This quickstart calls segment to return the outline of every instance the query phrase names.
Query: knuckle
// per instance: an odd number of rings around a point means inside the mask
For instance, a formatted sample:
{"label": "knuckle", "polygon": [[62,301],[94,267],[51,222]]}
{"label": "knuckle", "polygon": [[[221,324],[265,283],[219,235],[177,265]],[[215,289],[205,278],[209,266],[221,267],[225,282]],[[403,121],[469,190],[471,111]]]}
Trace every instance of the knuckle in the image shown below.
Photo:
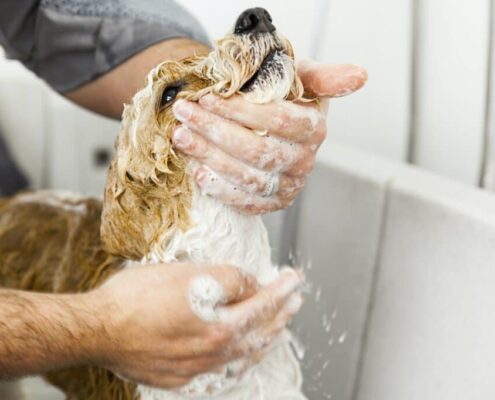
{"label": "knuckle", "polygon": [[247,182],[252,192],[262,192],[266,190],[270,180],[265,176],[262,177],[257,175],[251,175],[247,180]]}
{"label": "knuckle", "polygon": [[205,111],[200,107],[196,105],[198,104],[193,104],[192,107],[192,112],[189,119],[191,123],[198,124],[202,123]]}
{"label": "knuckle", "polygon": [[307,108],[307,114],[304,118],[303,116],[302,124],[305,130],[309,132],[315,132],[320,128],[323,123],[324,119],[322,115],[319,111],[315,109],[310,107],[311,108]]}
{"label": "knuckle", "polygon": [[271,121],[272,121],[272,125],[274,130],[279,131],[286,129],[289,124],[290,118],[289,113],[284,109],[279,109],[277,113],[276,113]]}
{"label": "knuckle", "polygon": [[189,143],[183,146],[182,150],[191,153],[196,153],[198,150],[198,146],[199,148],[197,141],[193,140],[192,139]]}
{"label": "knuckle", "polygon": [[249,146],[245,151],[245,156],[247,161],[255,166],[259,169],[264,169],[268,168],[270,164],[274,161],[274,149],[270,148],[264,140],[257,145]]}
{"label": "knuckle", "polygon": [[201,107],[196,105],[190,119],[193,125],[195,125],[196,129],[201,130],[207,129],[213,125],[215,121],[215,116],[211,112],[207,111]]}
{"label": "knuckle", "polygon": [[209,337],[208,341],[211,349],[215,350],[222,349],[232,341],[234,334],[232,328],[226,324],[215,324],[210,330]]}
{"label": "knuckle", "polygon": [[301,154],[298,160],[291,169],[290,175],[294,178],[303,179],[312,171],[315,165],[316,159],[315,155],[312,151],[308,149],[304,149]]}
{"label": "knuckle", "polygon": [[274,296],[271,292],[266,291],[262,293],[261,302],[261,306],[259,310],[258,309],[258,314],[262,317],[266,317],[269,313],[277,308],[276,305],[277,302]]}

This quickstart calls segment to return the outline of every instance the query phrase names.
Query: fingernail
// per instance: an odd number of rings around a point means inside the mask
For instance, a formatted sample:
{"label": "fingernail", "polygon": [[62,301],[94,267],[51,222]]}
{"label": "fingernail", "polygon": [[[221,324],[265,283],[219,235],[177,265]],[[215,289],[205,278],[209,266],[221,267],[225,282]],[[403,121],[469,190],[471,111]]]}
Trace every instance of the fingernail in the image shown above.
{"label": "fingernail", "polygon": [[213,106],[217,105],[221,102],[221,98],[212,94],[208,94],[204,96],[199,100],[199,103],[204,106]]}
{"label": "fingernail", "polygon": [[173,141],[175,145],[179,148],[185,148],[189,146],[192,142],[192,137],[191,133],[189,129],[183,126],[181,126],[176,129],[175,130],[173,134]]}
{"label": "fingernail", "polygon": [[284,297],[288,296],[296,290],[301,286],[303,281],[301,277],[294,269],[290,268],[284,268],[280,274],[280,279],[282,280],[280,289],[281,291],[281,295]]}
{"label": "fingernail", "polygon": [[342,74],[342,78],[347,84],[334,94],[334,97],[342,97],[350,94],[358,90],[366,83],[368,76],[366,68],[358,65],[353,65],[348,67],[346,74]]}
{"label": "fingernail", "polygon": [[360,87],[367,81],[368,77],[368,73],[366,68],[362,66],[358,65],[354,65],[354,68],[352,68],[349,74],[351,77],[355,78],[353,83],[355,84],[355,88],[357,89]]}
{"label": "fingernail", "polygon": [[191,104],[185,100],[181,99],[180,99],[175,102],[175,103],[173,107],[173,111],[174,115],[178,120],[182,122],[187,121],[191,117],[193,112]]}
{"label": "fingernail", "polygon": [[199,186],[202,186],[207,176],[207,171],[202,165],[195,173],[195,179]]}
{"label": "fingernail", "polygon": [[285,306],[285,310],[286,309],[288,313],[292,315],[297,313],[300,309],[303,303],[303,299],[301,294],[299,293],[293,293],[287,302]]}

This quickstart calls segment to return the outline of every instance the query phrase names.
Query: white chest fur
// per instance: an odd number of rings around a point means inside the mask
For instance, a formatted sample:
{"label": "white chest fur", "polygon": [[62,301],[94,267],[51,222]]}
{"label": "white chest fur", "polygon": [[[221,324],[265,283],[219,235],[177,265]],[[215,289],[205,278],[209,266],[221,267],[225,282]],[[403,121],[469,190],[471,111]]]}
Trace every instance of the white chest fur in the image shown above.
{"label": "white chest fur", "polygon": [[164,248],[157,244],[150,257],[150,261],[162,262],[179,261],[189,261],[198,263],[221,264],[235,265],[257,277],[261,284],[265,284],[273,280],[277,275],[277,269],[272,265],[270,257],[270,248],[266,230],[260,217],[243,215],[231,208],[207,196],[201,195],[196,188],[193,193],[193,203],[190,215],[193,226],[185,232],[177,232]]}
{"label": "white chest fur", "polygon": [[[199,263],[236,265],[257,277],[261,284],[266,284],[274,280],[278,274],[278,268],[271,263],[269,242],[267,232],[260,217],[256,217],[243,215],[211,198],[200,194],[196,189],[193,195],[193,206],[190,214],[194,226],[186,232],[177,232],[165,246],[156,246],[146,261],[152,262],[190,261]],[[174,391],[159,390],[141,386],[139,390],[142,400],[183,400],[187,399],[244,400],[294,400],[305,399],[300,390],[302,380],[299,365],[286,339],[269,353],[262,362],[248,371],[240,382],[234,385],[222,374],[209,374],[200,376],[185,388]],[[206,396],[204,391],[207,386],[217,388],[217,394],[213,396]]]}

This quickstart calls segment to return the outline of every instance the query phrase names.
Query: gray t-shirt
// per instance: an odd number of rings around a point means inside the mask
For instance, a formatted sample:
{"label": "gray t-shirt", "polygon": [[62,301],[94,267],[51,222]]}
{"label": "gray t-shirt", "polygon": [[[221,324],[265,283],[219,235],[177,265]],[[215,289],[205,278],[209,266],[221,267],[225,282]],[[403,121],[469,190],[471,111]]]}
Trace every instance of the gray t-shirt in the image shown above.
{"label": "gray t-shirt", "polygon": [[[194,18],[173,0],[0,0],[0,43],[9,58],[17,59],[56,90],[63,93],[93,80],[110,70],[140,51],[156,43],[170,38],[187,37],[208,44],[208,38],[198,21]],[[26,179],[16,166],[0,134],[0,196],[12,194],[26,186]]]}
{"label": "gray t-shirt", "polygon": [[187,37],[208,44],[208,38],[199,22],[173,0],[0,0],[0,43],[4,48],[8,57],[17,59],[59,92],[66,92],[95,79],[121,63],[138,52],[156,43],[170,38]]}

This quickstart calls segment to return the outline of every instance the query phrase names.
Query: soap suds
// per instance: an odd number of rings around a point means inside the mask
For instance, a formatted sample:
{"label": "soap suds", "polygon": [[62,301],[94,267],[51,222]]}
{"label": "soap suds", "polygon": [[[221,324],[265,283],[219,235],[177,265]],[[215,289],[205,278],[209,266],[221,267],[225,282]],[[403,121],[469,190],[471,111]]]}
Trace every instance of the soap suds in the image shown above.
{"label": "soap suds", "polygon": [[218,320],[218,315],[216,311],[216,306],[224,302],[225,300],[225,294],[223,288],[217,280],[208,275],[203,275],[195,277],[191,282],[189,289],[189,302],[191,310],[201,319],[207,322],[213,322]]}

